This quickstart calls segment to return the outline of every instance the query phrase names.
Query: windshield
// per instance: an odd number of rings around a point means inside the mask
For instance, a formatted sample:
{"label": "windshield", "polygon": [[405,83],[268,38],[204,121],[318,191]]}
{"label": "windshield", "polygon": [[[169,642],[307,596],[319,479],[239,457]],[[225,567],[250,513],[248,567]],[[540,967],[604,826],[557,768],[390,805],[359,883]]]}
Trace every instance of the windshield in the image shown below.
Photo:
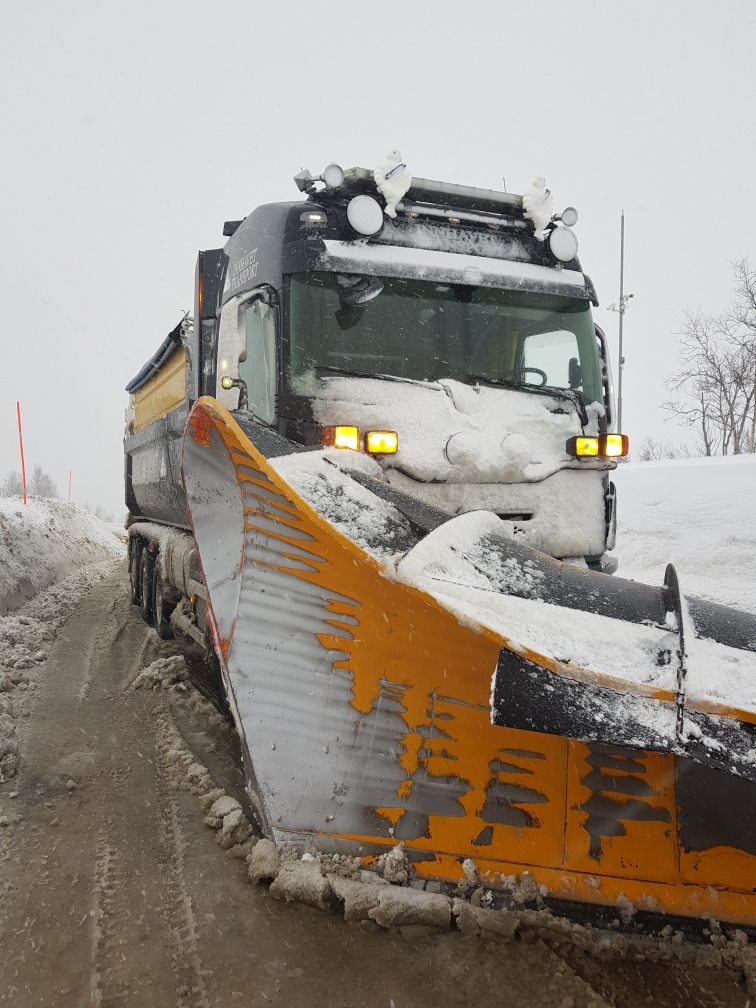
{"label": "windshield", "polygon": [[289,364],[292,379],[314,370],[395,376],[420,381],[450,378],[469,383],[480,382],[550,387],[581,392],[587,402],[601,401],[602,395],[596,339],[588,301],[572,297],[420,280],[382,277],[377,285],[371,277],[370,299],[358,304],[345,304],[345,290],[354,290],[363,277],[320,272],[295,274],[288,278]]}

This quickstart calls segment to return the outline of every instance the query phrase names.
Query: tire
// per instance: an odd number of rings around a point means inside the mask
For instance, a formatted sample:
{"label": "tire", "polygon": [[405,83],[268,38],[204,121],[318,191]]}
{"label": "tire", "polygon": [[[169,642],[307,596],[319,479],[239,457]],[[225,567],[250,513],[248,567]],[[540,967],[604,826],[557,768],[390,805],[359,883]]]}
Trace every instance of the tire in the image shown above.
{"label": "tire", "polygon": [[153,597],[153,578],[154,564],[152,555],[148,548],[144,548],[141,552],[139,568],[140,572],[140,586],[141,590],[140,607],[142,618],[148,625],[152,625]]}
{"label": "tire", "polygon": [[163,578],[161,573],[159,560],[157,558],[154,564],[152,606],[152,625],[161,640],[173,639],[174,634],[170,622],[170,616],[173,606],[165,599],[165,588]]}
{"label": "tire", "polygon": [[131,538],[129,545],[129,569],[130,591],[131,603],[138,607],[141,603],[141,573],[140,569],[141,561],[141,549],[137,538]]}

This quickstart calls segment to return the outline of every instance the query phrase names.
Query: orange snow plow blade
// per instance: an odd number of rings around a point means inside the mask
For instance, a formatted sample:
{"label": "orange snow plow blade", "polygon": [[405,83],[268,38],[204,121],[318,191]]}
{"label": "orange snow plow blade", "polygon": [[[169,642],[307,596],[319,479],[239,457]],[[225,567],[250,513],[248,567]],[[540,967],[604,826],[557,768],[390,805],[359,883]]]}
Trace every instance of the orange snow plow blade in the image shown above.
{"label": "orange snow plow blade", "polygon": [[[543,895],[557,900],[646,911],[756,925],[756,784],[671,752],[654,752],[608,741],[581,741],[545,731],[503,726],[494,711],[497,671],[510,659],[551,675],[562,669],[556,661],[486,626],[465,620],[427,592],[401,580],[401,570],[354,542],[327,517],[338,495],[322,508],[312,507],[254,444],[236,420],[213,399],[203,398],[192,409],[184,441],[184,481],[197,545],[210,599],[215,643],[247,762],[248,778],[264,832],[277,843],[314,844],[321,850],[371,857],[402,841],[420,878],[455,883],[464,878],[463,861],[471,858],[483,886],[506,889],[507,878],[527,874]],[[319,475],[313,471],[307,498],[317,500]]]}

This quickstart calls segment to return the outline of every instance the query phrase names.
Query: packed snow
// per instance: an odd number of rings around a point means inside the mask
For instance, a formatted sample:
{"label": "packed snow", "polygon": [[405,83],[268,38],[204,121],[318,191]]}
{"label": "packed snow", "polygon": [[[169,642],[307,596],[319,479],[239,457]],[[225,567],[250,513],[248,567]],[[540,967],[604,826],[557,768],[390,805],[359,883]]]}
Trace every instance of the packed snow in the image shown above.
{"label": "packed snow", "polygon": [[103,522],[82,506],[52,498],[30,498],[25,506],[19,497],[0,498],[0,615],[17,608],[25,601],[83,565],[125,555],[125,548]]}
{"label": "packed snow", "polygon": [[[346,377],[315,378],[311,373],[298,379],[298,392],[311,398],[316,419],[324,426],[339,424],[345,416],[362,430],[396,430],[399,442],[398,451],[381,462],[387,480],[402,490],[452,514],[475,509],[531,516],[512,525],[525,544],[558,557],[601,553],[605,526],[602,478],[607,464],[599,460],[565,466],[565,441],[582,432],[597,435],[602,407],[598,402],[587,405],[588,423],[583,432],[572,393],[528,394],[502,387],[472,386],[450,379],[429,383]],[[592,469],[592,478],[577,469]],[[565,509],[566,497],[572,504]]]}
{"label": "packed snow", "polygon": [[15,776],[18,753],[18,720],[28,716],[30,700],[34,693],[38,671],[45,661],[59,628],[65,621],[78,597],[103,577],[125,555],[125,548],[98,518],[84,508],[55,499],[31,499],[25,506],[20,498],[0,498],[0,782]]}

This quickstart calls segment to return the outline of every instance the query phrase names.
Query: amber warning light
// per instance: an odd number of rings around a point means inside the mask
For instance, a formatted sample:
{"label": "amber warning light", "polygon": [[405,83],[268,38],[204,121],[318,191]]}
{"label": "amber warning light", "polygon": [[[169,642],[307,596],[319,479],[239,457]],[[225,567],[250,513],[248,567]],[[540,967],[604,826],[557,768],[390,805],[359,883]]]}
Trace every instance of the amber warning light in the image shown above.
{"label": "amber warning light", "polygon": [[[341,425],[323,427],[321,438],[323,445],[360,451],[361,443],[359,429],[355,426]],[[372,430],[365,433],[363,441],[365,451],[372,454],[393,454],[397,452],[398,446],[398,434],[393,431]]]}
{"label": "amber warning light", "polygon": [[578,436],[570,438],[567,442],[566,449],[568,454],[578,458],[595,457],[615,458],[627,456],[629,449],[629,440],[626,435],[618,434],[607,434],[600,437],[586,436]]}
{"label": "amber warning light", "polygon": [[396,432],[392,431],[368,431],[365,435],[364,443],[366,451],[372,454],[393,454],[397,452],[398,446],[398,436]]}
{"label": "amber warning light", "polygon": [[331,426],[322,428],[322,443],[327,446],[333,446],[339,448],[344,448],[358,451],[360,447],[359,429],[355,426]]}

